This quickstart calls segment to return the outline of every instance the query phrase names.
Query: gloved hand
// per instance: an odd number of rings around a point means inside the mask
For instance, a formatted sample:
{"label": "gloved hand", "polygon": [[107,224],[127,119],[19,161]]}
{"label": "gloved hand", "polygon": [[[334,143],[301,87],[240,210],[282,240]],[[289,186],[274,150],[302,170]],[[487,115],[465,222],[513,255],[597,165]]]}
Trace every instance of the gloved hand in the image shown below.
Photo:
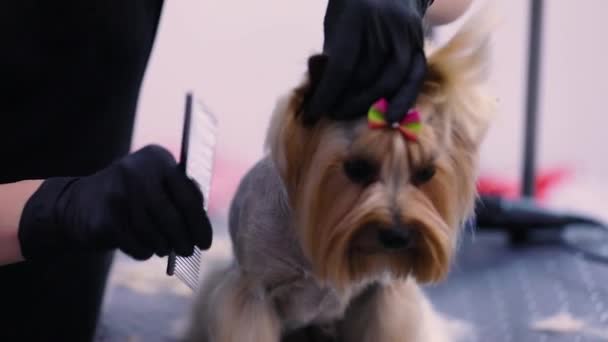
{"label": "gloved hand", "polygon": [[387,98],[389,105],[387,117],[390,123],[396,121],[409,110],[414,102],[426,72],[426,61],[423,49],[423,33],[422,18],[433,0],[329,0],[324,25],[325,38],[323,52],[328,58],[322,77],[304,110],[307,120],[313,120],[326,115],[334,119],[343,120],[364,116],[372,104],[381,97]]}
{"label": "gloved hand", "polygon": [[117,248],[136,259],[143,260],[155,255],[164,256],[172,251],[181,256],[191,255],[195,245],[204,250],[209,248],[212,240],[212,227],[203,207],[203,197],[195,183],[187,177],[167,150],[151,145],[127,156],[95,174],[84,177],[47,178],[28,201],[23,211],[19,229],[19,237],[23,255],[27,260],[72,251],[84,251],[107,250]]}

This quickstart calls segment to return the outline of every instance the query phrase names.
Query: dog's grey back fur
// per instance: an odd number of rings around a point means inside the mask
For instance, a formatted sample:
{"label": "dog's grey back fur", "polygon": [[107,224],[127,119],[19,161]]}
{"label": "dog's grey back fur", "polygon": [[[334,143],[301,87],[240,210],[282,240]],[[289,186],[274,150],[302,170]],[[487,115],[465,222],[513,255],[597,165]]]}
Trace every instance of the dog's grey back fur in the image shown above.
{"label": "dog's grey back fur", "polygon": [[270,158],[266,157],[255,164],[242,180],[238,188],[229,212],[229,228],[237,266],[244,275],[259,283],[266,295],[273,300],[287,329],[295,328],[304,324],[326,321],[340,314],[344,308],[331,289],[320,287],[311,274],[310,265],[304,255],[291,225],[291,214],[286,191],[278,172]]}
{"label": "dog's grey back fur", "polygon": [[253,168],[249,170],[239,185],[230,209],[229,220],[229,228],[236,258],[243,271],[257,274],[271,270],[281,273],[300,268],[305,259],[298,253],[285,253],[285,249],[292,251],[298,249],[297,242],[289,226],[291,213],[284,188],[277,172],[269,158],[264,158],[255,164]]}

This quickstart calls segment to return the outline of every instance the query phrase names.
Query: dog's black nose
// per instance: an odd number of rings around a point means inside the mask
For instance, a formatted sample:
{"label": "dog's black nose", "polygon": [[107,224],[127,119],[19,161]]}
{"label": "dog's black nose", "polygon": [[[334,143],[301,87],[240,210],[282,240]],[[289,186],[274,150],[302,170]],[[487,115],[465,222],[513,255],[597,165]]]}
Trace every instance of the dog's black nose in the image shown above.
{"label": "dog's black nose", "polygon": [[391,250],[395,250],[404,249],[409,247],[411,240],[411,235],[409,230],[397,229],[382,229],[378,231],[378,239],[381,244],[386,248]]}

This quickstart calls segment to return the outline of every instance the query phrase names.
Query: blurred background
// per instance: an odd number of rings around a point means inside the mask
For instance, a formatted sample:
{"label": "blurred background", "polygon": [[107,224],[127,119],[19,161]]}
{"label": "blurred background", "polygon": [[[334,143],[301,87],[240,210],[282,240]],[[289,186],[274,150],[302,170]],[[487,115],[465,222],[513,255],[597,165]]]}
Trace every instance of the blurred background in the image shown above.
{"label": "blurred background", "polygon": [[[326,0],[293,1],[271,0],[245,1],[210,0],[166,1],[155,46],[141,92],[133,149],[152,143],[162,144],[179,154],[185,92],[190,90],[210,107],[219,120],[219,138],[210,205],[219,238],[205,260],[230,255],[229,244],[222,239],[228,205],[240,178],[261,155],[266,127],[277,97],[298,83],[305,70],[307,57],[320,49],[322,42],[322,22]],[[548,207],[573,209],[608,221],[608,160],[605,156],[605,140],[608,121],[604,108],[608,70],[605,62],[608,52],[604,30],[608,30],[608,0],[545,1],[537,146],[537,170],[541,180],[539,198]],[[530,0],[525,0],[494,1],[504,20],[493,38],[491,86],[499,101],[499,111],[483,147],[481,161],[481,178],[501,183],[503,193],[516,197],[521,176],[523,152]],[[188,290],[164,278],[165,259],[136,264],[122,259],[115,267],[113,282],[106,299],[106,309],[99,340],[153,340],[147,334],[162,329],[164,336],[154,335],[160,340],[172,339],[165,326],[150,327],[145,317],[153,312],[165,314],[163,321],[179,332],[191,295]],[[437,43],[446,40],[469,15],[436,30]],[[137,309],[121,299],[127,296],[141,296]],[[608,314],[602,306],[596,317],[599,324],[608,323]],[[469,14],[487,1],[475,0]],[[600,297],[608,306],[608,295],[601,291]],[[144,297],[164,290],[164,296]]]}
{"label": "blurred background", "polygon": [[[175,150],[179,149],[185,91],[191,90],[212,108],[220,122],[218,165],[211,202],[214,209],[221,210],[231,196],[235,180],[262,154],[262,144],[269,117],[278,96],[297,83],[305,70],[307,55],[319,51],[322,41],[322,20],[326,4],[324,0],[289,2],[274,0],[263,0],[250,3],[215,0],[184,0],[166,3],[155,46],[144,82],[139,105],[134,148],[150,143],[160,143]],[[576,1],[545,1],[538,139],[538,166],[541,171],[567,168],[573,172],[567,182],[584,182],[593,198],[606,198],[597,187],[586,184],[598,181],[608,170],[608,159],[600,154],[607,119],[598,101],[605,95],[604,83],[608,76],[605,60],[608,53],[608,45],[603,43],[602,32],[608,28],[605,16],[608,11],[608,2],[601,0],[580,0]],[[499,112],[483,148],[482,167],[484,174],[515,180],[520,177],[522,159],[524,114],[525,108],[529,1],[525,0],[493,1],[503,15],[503,22],[494,36],[491,83],[500,103]],[[447,39],[468,15],[456,22],[437,29],[437,42]],[[579,205],[579,201],[569,196],[570,202],[565,203],[552,195],[551,201],[561,205]],[[469,14],[487,1],[474,0]],[[565,184],[555,190],[567,191]]]}

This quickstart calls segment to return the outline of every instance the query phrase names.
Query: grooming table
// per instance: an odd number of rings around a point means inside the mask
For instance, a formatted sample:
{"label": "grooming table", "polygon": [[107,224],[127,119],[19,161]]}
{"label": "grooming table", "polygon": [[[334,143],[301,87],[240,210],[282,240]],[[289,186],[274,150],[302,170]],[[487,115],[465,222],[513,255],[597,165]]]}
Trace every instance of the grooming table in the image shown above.
{"label": "grooming table", "polygon": [[[591,262],[560,247],[551,245],[540,245],[516,248],[510,246],[508,238],[505,234],[479,233],[473,236],[469,234],[463,242],[454,269],[446,281],[439,286],[425,288],[438,310],[452,316],[474,323],[478,336],[471,341],[493,342],[562,341],[608,341],[608,265]],[[561,313],[567,313],[571,318],[585,322],[586,326],[576,330],[583,330],[589,333],[548,333],[532,329],[534,324],[553,317]],[[556,322],[553,329],[564,325]]]}
{"label": "grooming table", "polygon": [[[478,232],[474,233],[468,232],[464,239],[452,272],[444,283],[424,288],[440,312],[473,323],[477,336],[469,342],[529,342],[533,341],[584,342],[608,341],[608,336],[600,337],[602,333],[608,334],[608,265],[590,262],[562,248],[549,245],[540,245],[518,248],[510,247],[508,236],[504,233]],[[142,263],[131,260],[121,254],[117,254],[113,274],[109,283],[108,294],[98,331],[96,342],[159,342],[178,341],[179,333],[188,314],[192,297],[188,291],[182,291],[181,284],[164,275],[165,259],[156,259]],[[549,333],[533,330],[533,324],[556,315],[562,312],[569,313],[571,317],[589,324],[583,329],[590,333]],[[221,260],[221,254],[211,254],[202,258],[210,265]],[[214,242],[227,248],[227,236],[220,234]]]}

